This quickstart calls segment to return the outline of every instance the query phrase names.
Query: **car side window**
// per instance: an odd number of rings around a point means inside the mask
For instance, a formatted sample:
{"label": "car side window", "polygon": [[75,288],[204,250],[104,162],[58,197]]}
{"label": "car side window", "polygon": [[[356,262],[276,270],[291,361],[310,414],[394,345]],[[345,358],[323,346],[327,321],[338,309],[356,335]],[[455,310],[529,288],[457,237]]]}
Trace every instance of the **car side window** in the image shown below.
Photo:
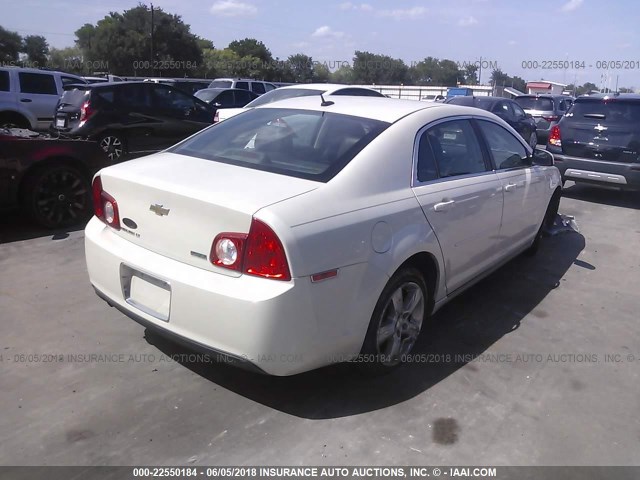
{"label": "car side window", "polygon": [[19,72],[20,89],[21,93],[41,94],[58,95],[57,88],[55,82],[54,76],[50,74]]}
{"label": "car side window", "polygon": [[236,82],[235,87],[236,88],[240,89],[249,90],[249,86],[248,82],[244,81],[240,82]]}
{"label": "car side window", "polygon": [[383,95],[375,91],[363,88],[346,88],[338,90],[331,94],[333,95],[356,96],[382,97]]}
{"label": "car side window", "polygon": [[248,102],[252,100],[251,92],[242,90],[238,90],[234,92],[235,96],[235,106],[237,107],[241,107],[245,106]]}
{"label": "car side window", "polygon": [[513,108],[513,109],[516,120],[520,120],[526,116],[526,115],[523,109],[518,105],[514,102],[514,103],[509,105]]}
{"label": "car side window", "polygon": [[566,111],[567,107],[566,101],[564,100],[560,100],[558,103],[558,110],[562,112]]}
{"label": "car side window", "polygon": [[264,84],[261,82],[252,82],[252,91],[258,94],[263,94],[266,92]]}
{"label": "car side window", "polygon": [[417,172],[417,179],[422,182],[430,180],[485,172],[488,168],[485,163],[481,148],[473,128],[468,120],[456,120],[441,123],[425,131],[420,138],[418,153]]}
{"label": "car side window", "polygon": [[126,84],[117,89],[117,93],[118,103],[123,107],[128,109],[147,108],[150,106],[150,101],[148,93],[147,84]]}
{"label": "car side window", "polygon": [[155,107],[178,111],[187,111],[193,109],[195,102],[193,98],[179,90],[172,88],[165,88],[161,86],[156,86],[153,90],[153,103]]}
{"label": "car side window", "polygon": [[220,93],[215,99],[213,103],[220,104],[221,107],[228,108],[233,108],[235,105],[234,94],[233,96],[234,91],[228,90]]}
{"label": "car side window", "polygon": [[10,89],[10,85],[9,72],[7,71],[0,71],[0,91],[9,91]]}
{"label": "car side window", "polygon": [[497,169],[505,169],[529,167],[531,164],[527,150],[519,140],[503,127],[494,123],[480,120],[478,122],[492,156]]}
{"label": "car side window", "polygon": [[268,83],[265,84],[266,91],[270,91],[275,89],[276,88],[275,85]]}

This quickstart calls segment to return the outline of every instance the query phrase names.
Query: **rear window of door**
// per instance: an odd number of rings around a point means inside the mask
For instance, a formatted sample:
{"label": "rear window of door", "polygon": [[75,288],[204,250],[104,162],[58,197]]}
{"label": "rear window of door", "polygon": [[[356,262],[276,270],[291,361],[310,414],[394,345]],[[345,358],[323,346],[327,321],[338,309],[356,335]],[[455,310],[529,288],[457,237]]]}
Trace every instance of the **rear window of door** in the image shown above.
{"label": "rear window of door", "polygon": [[235,106],[238,107],[243,107],[252,100],[252,96],[250,92],[242,90],[243,91],[239,90],[234,92],[235,98]]}
{"label": "rear window of door", "polygon": [[468,120],[456,120],[440,123],[428,129],[422,134],[419,142],[417,168],[416,176],[419,182],[423,182],[440,178],[444,178],[481,173],[489,170],[485,162],[478,139],[471,124]]}
{"label": "rear window of door", "polygon": [[242,82],[236,82],[235,87],[236,88],[240,89],[249,90],[249,83],[245,81],[240,81]]}
{"label": "rear window of door", "polygon": [[332,95],[355,96],[383,97],[384,95],[375,91],[363,88],[344,88],[332,93]]}
{"label": "rear window of door", "polygon": [[10,90],[10,86],[9,73],[8,71],[0,71],[0,91],[8,91]]}
{"label": "rear window of door", "polygon": [[150,101],[148,89],[146,87],[151,84],[126,84],[117,89],[117,97],[119,105],[129,110],[142,109],[146,109],[150,107]]}
{"label": "rear window of door", "polygon": [[20,89],[21,93],[57,95],[58,94],[54,76],[50,74],[19,72]]}
{"label": "rear window of door", "polygon": [[264,84],[261,82],[252,82],[252,91],[258,94],[263,94],[266,92]]}
{"label": "rear window of door", "polygon": [[495,165],[497,169],[502,169],[521,168],[530,166],[530,162],[527,150],[518,139],[503,127],[489,121],[479,120],[480,128],[484,136]]}
{"label": "rear window of door", "polygon": [[213,103],[219,104],[220,107],[227,108],[232,108],[235,106],[234,91],[228,90],[220,93],[213,101]]}

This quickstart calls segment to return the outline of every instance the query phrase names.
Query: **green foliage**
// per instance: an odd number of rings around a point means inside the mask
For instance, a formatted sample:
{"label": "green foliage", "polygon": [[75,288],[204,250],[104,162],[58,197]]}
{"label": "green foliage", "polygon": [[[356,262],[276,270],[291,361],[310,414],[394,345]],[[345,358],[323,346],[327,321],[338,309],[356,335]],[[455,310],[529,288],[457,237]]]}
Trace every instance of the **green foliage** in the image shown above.
{"label": "green foliage", "polygon": [[7,30],[0,26],[0,61],[7,64],[17,62],[19,58],[19,54],[23,48],[23,41],[21,36],[16,32]]}
{"label": "green foliage", "polygon": [[24,38],[24,43],[23,52],[26,53],[30,66],[35,68],[39,67],[43,67],[47,65],[47,56],[49,52],[49,46],[44,36],[34,35],[29,35]]}
{"label": "green foliage", "polygon": [[375,54],[363,51],[356,51],[353,60],[353,74],[355,83],[370,84],[392,84],[405,82],[407,78],[408,68],[404,62],[400,59],[394,59],[388,56]]}
{"label": "green foliage", "polygon": [[78,46],[61,49],[51,48],[50,47],[47,65],[50,68],[80,75],[91,75],[93,72],[88,68],[84,61],[82,51]]}

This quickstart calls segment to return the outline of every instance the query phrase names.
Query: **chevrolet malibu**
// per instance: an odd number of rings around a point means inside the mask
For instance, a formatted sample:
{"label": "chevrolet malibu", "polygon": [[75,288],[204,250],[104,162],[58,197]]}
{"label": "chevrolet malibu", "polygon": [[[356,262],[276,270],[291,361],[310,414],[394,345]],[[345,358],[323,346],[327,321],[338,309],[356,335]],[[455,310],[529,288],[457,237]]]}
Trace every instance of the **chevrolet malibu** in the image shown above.
{"label": "chevrolet malibu", "polygon": [[204,130],[161,153],[102,169],[93,179],[94,216],[85,229],[86,258],[90,280],[98,295],[129,317],[155,331],[227,360],[273,375],[290,375],[358,357],[376,372],[391,369],[407,359],[428,316],[465,289],[522,252],[535,252],[545,223],[554,220],[561,192],[560,177],[550,153],[532,150],[511,127],[491,113],[469,107],[389,99],[342,97],[327,101],[320,95],[267,104]]}

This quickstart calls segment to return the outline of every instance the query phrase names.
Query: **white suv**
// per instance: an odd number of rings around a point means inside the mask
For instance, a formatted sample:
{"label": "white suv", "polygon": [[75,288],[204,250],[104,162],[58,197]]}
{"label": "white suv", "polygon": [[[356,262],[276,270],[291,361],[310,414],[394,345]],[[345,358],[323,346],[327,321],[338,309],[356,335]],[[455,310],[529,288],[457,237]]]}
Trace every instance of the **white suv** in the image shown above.
{"label": "white suv", "polygon": [[63,86],[71,84],[87,84],[85,80],[78,76],[61,72],[14,67],[0,67],[0,126],[8,125],[35,130],[47,130],[53,120],[56,104],[63,91]]}
{"label": "white suv", "polygon": [[248,90],[259,95],[261,95],[277,88],[274,84],[267,82],[249,79],[235,78],[215,78],[210,84],[208,88],[234,88]]}

